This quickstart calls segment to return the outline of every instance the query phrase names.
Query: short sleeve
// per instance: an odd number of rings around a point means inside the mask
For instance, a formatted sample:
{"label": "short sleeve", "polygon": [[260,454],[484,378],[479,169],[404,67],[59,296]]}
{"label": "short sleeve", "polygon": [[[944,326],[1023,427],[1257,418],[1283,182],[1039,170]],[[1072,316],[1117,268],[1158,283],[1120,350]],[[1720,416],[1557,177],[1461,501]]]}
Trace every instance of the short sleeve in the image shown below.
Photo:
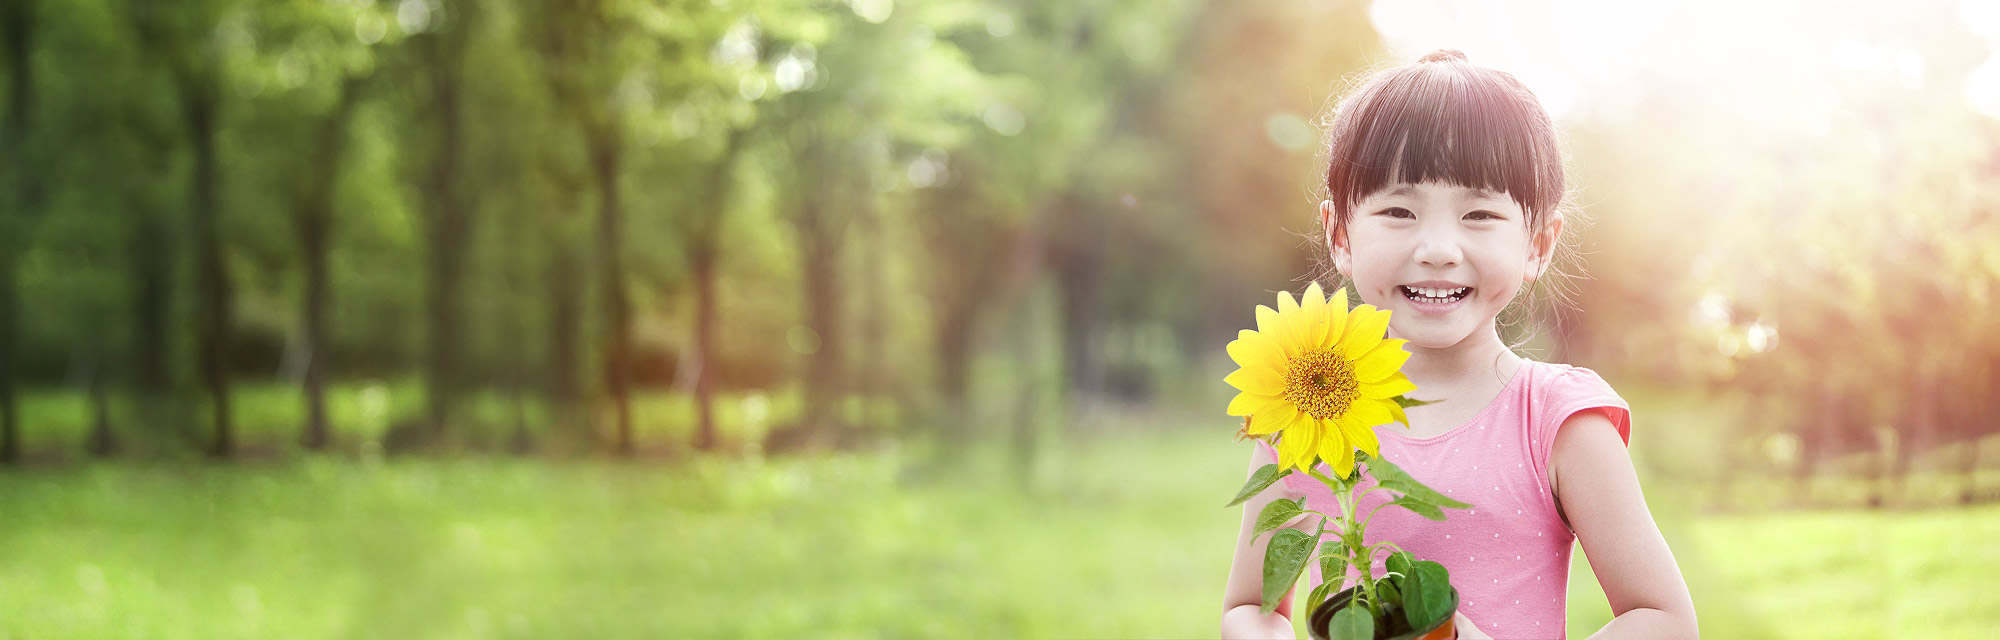
{"label": "short sleeve", "polygon": [[1535,394],[1537,412],[1530,418],[1534,462],[1541,477],[1546,478],[1553,445],[1559,428],[1573,415],[1590,410],[1602,411],[1611,421],[1623,441],[1629,448],[1630,428],[1629,406],[1603,378],[1588,368],[1569,366],[1557,371],[1541,382]]}

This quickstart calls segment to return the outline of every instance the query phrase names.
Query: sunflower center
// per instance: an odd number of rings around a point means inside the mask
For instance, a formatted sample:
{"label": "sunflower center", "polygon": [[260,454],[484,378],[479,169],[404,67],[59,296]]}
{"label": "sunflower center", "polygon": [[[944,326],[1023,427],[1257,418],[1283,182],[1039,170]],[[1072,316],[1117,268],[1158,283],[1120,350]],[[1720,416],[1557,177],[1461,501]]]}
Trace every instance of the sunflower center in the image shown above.
{"label": "sunflower center", "polygon": [[1284,398],[1303,412],[1317,419],[1332,419],[1343,415],[1357,396],[1359,384],[1351,364],[1332,350],[1320,349],[1308,352],[1292,360],[1286,375],[1286,384],[1283,393]]}

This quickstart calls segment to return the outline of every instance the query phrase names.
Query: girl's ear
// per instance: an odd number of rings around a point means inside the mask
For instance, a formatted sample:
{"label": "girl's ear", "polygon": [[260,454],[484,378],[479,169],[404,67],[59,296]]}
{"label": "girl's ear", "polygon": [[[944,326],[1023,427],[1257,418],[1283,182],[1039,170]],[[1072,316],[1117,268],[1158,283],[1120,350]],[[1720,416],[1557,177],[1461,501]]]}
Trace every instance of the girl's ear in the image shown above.
{"label": "girl's ear", "polygon": [[1342,274],[1349,273],[1348,265],[1350,258],[1348,253],[1347,240],[1345,230],[1337,227],[1337,216],[1333,203],[1329,200],[1323,200],[1320,204],[1319,211],[1321,218],[1322,226],[1325,231],[1327,245],[1333,260],[1336,271]]}
{"label": "girl's ear", "polygon": [[1559,212],[1554,212],[1542,230],[1534,235],[1527,267],[1524,274],[1524,282],[1532,282],[1544,274],[1550,266],[1555,246],[1565,220]]}

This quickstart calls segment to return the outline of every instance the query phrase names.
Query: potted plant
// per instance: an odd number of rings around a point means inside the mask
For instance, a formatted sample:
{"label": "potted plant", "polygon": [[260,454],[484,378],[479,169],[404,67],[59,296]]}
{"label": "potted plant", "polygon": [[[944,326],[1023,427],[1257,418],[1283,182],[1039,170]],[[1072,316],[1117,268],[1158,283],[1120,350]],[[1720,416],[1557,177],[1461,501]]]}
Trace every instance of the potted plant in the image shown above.
{"label": "potted plant", "polygon": [[[1258,331],[1244,330],[1226,349],[1239,368],[1224,380],[1241,391],[1228,405],[1228,413],[1245,418],[1237,437],[1271,441],[1280,461],[1255,471],[1228,506],[1234,506],[1292,474],[1302,472],[1330,487],[1339,511],[1331,514],[1306,508],[1304,498],[1274,500],[1258,514],[1254,535],[1272,532],[1263,565],[1262,609],[1269,613],[1316,557],[1325,581],[1303,601],[1310,633],[1320,639],[1453,638],[1458,595],[1441,563],[1416,558],[1391,541],[1371,541],[1364,537],[1368,522],[1378,509],[1393,505],[1441,522],[1444,508],[1471,508],[1427,487],[1381,456],[1374,428],[1394,421],[1409,425],[1403,408],[1436,402],[1413,400],[1404,395],[1417,389],[1399,369],[1408,358],[1404,340],[1385,338],[1390,312],[1364,304],[1348,311],[1345,288],[1326,299],[1314,282],[1299,301],[1280,291],[1277,310],[1257,306]],[[1386,491],[1392,498],[1364,516],[1357,512],[1362,496],[1375,491]],[[1316,533],[1284,526],[1307,513],[1319,516]],[[1384,576],[1372,576],[1374,558],[1386,553]],[[1363,476],[1375,481],[1362,490]],[[1329,530],[1337,537],[1320,542]],[[1324,461],[1332,474],[1317,468]],[[1359,574],[1350,580],[1349,566]]]}

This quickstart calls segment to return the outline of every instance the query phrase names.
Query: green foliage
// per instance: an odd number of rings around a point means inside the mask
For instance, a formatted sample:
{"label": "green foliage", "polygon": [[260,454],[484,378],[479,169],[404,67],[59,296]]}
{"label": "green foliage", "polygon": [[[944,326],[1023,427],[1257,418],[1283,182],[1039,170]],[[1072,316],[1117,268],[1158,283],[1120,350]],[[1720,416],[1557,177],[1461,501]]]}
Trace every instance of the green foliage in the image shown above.
{"label": "green foliage", "polygon": [[1411,570],[1416,560],[1414,556],[1408,552],[1402,551],[1395,551],[1385,559],[1385,571],[1406,576],[1411,575]]}
{"label": "green foliage", "polygon": [[1345,555],[1337,545],[1343,544],[1339,541],[1324,541],[1320,549],[1320,567],[1323,580],[1331,583],[1338,584],[1342,582],[1346,573],[1347,563]]}
{"label": "green foliage", "polygon": [[[1424,485],[1392,463],[1380,458],[1366,460],[1368,474],[1375,479],[1381,487],[1401,493],[1396,503],[1406,506],[1415,503],[1432,507],[1433,512],[1439,507],[1445,508],[1464,509],[1471,508],[1469,504],[1452,499]],[[1411,508],[1420,514],[1430,517],[1426,512]]]}
{"label": "green foliage", "polygon": [[1438,624],[1451,615],[1456,606],[1456,598],[1449,580],[1449,573],[1441,564],[1428,560],[1412,563],[1410,572],[1403,580],[1403,610],[1411,629],[1426,629]]}
{"label": "green foliage", "polygon": [[1254,532],[1258,535],[1283,526],[1303,513],[1304,498],[1274,500],[1266,505],[1258,516]]}
{"label": "green foliage", "polygon": [[1375,622],[1365,609],[1349,606],[1335,613],[1329,623],[1329,637],[1335,640],[1372,640],[1375,635]]}
{"label": "green foliage", "polygon": [[[1313,588],[1302,606],[1295,602],[1293,610],[1302,612],[1298,617],[1305,620],[1311,620],[1318,609],[1327,604],[1326,600],[1339,585],[1341,581],[1335,580],[1327,580]],[[1322,557],[1322,562],[1326,558]]]}
{"label": "green foliage", "polygon": [[1313,542],[1318,539],[1317,533],[1310,534],[1296,529],[1285,528],[1274,533],[1267,544],[1262,573],[1262,610],[1267,614],[1276,607],[1284,594],[1292,588],[1305,568],[1314,548]]}
{"label": "green foliage", "polygon": [[1267,464],[1254,471],[1236,496],[1226,506],[1234,506],[1261,492],[1284,477],[1296,471],[1296,469],[1287,469],[1280,471],[1277,464]]}

